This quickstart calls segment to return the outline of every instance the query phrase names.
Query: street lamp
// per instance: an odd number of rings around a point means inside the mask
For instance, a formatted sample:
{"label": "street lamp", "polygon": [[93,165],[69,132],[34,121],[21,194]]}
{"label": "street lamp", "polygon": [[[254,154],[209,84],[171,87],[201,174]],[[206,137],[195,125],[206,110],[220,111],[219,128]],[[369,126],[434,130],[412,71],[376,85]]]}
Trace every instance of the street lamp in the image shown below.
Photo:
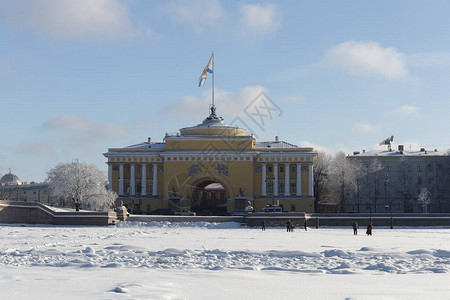
{"label": "street lamp", "polygon": [[[387,199],[387,186],[389,182],[389,178],[387,174],[386,173],[385,184],[384,182],[385,196],[385,203],[386,209],[388,208]],[[387,209],[386,212],[387,214]]]}
{"label": "street lamp", "polygon": [[389,209],[390,217],[390,229],[393,229],[393,222],[392,213],[392,209],[391,205],[388,205],[387,202],[387,186],[389,182],[389,178],[387,173],[386,175],[385,184],[385,198],[386,212],[387,214]]}

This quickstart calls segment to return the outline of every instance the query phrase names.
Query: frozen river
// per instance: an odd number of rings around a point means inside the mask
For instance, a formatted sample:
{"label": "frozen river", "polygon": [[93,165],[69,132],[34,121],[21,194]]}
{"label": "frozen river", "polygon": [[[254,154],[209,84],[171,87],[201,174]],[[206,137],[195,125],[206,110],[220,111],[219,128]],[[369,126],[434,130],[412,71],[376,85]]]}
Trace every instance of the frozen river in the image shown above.
{"label": "frozen river", "polygon": [[283,228],[267,228],[265,232],[258,228],[246,228],[234,223],[215,224],[205,223],[135,223],[123,222],[114,227],[37,226],[0,225],[0,294],[2,299],[226,299],[297,299],[305,297],[315,299],[421,299],[425,298],[450,299],[450,228],[408,228],[400,229],[374,228],[374,236],[366,236],[362,229],[356,237],[350,228],[297,229],[290,234]]}

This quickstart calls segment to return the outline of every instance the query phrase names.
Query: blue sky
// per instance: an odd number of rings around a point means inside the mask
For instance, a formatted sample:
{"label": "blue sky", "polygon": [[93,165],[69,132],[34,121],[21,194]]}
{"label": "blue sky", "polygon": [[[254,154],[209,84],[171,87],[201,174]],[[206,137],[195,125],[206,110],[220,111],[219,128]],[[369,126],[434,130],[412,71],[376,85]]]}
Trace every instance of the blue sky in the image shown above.
{"label": "blue sky", "polygon": [[[181,128],[198,124],[207,116],[211,90],[211,77],[202,88],[198,88],[198,79],[213,50],[215,54],[216,104],[218,113],[229,123],[239,118],[261,141],[273,140],[276,134],[281,140],[330,152],[377,149],[379,142],[391,135],[395,135],[394,144],[403,144],[414,149],[419,147],[450,149],[450,122],[448,116],[450,109],[450,17],[450,1],[284,1],[270,2],[192,1],[46,0],[34,1],[0,0],[0,101],[2,137],[0,141],[0,174],[8,173],[9,168],[24,181],[44,181],[48,171],[58,163],[77,159],[94,164],[106,171],[105,159],[102,154],[110,147],[122,147],[146,141],[149,136],[154,141],[162,141],[166,132],[176,132]],[[267,95],[278,110],[260,126],[246,114],[255,104],[261,91]]]}

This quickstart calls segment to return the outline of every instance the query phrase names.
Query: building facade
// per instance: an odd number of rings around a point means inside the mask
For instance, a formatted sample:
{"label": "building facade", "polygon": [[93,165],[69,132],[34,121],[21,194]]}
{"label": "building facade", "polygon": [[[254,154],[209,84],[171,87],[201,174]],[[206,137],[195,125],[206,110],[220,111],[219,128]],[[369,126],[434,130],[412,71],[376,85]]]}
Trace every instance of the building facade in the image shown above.
{"label": "building facade", "polygon": [[[362,169],[357,176],[357,182],[354,195],[344,206],[344,211],[371,212],[394,212],[415,213],[419,212],[450,213],[450,156],[448,151],[441,151],[434,149],[430,151],[423,148],[418,151],[405,151],[403,146],[399,145],[397,151],[371,151],[355,152],[346,158],[358,164]],[[429,192],[430,202],[425,208],[419,200],[421,189],[425,189]]]}
{"label": "building facade", "polygon": [[49,197],[48,184],[44,183],[31,183],[23,182],[14,174],[10,172],[6,174],[0,178],[0,200],[22,201],[29,202],[39,202],[45,204],[52,204],[51,197]]}
{"label": "building facade", "polygon": [[[227,125],[216,114],[213,106],[210,115],[199,125],[180,129],[179,133],[165,136],[163,142],[152,142],[150,137],[147,142],[122,148],[111,148],[103,155],[107,158],[109,183],[109,188],[117,192],[120,200],[134,213],[147,213],[157,209],[167,209],[186,208],[200,213],[204,211],[226,213],[243,212],[249,200],[256,211],[267,205],[281,205],[285,211],[301,211],[312,212],[314,207],[313,186],[313,165],[317,155],[312,148],[301,148],[277,139],[269,142],[257,142],[254,136],[246,133],[244,129]],[[220,184],[223,188],[222,196],[215,197],[218,201],[207,200],[205,188],[214,183]]]}

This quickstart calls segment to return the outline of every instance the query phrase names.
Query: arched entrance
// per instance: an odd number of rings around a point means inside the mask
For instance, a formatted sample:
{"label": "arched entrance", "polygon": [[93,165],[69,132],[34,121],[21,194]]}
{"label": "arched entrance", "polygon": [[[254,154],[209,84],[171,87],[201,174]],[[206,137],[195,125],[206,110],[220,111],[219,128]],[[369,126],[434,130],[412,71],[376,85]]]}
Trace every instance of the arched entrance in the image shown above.
{"label": "arched entrance", "polygon": [[219,183],[213,180],[206,180],[201,182],[194,187],[191,192],[192,198],[191,210],[197,213],[197,215],[227,215],[227,193],[225,188]]}

